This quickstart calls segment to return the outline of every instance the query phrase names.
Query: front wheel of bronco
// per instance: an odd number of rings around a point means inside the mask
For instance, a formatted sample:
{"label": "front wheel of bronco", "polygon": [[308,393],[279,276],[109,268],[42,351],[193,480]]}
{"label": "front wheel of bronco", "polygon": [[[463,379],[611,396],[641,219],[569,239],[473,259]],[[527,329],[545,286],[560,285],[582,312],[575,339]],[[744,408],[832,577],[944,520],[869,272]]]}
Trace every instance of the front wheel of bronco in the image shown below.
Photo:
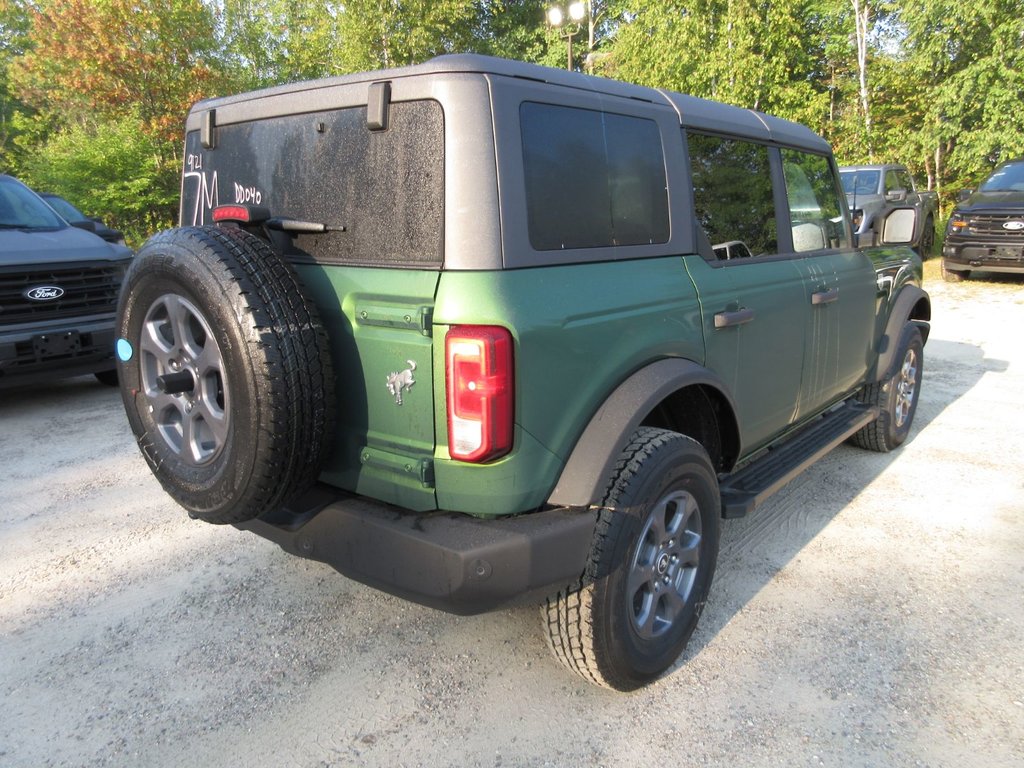
{"label": "front wheel of bronco", "polygon": [[920,330],[911,323],[904,327],[896,357],[897,367],[888,379],[864,387],[858,395],[859,401],[880,407],[880,414],[877,419],[853,435],[852,441],[860,447],[879,452],[888,452],[902,444],[908,436],[916,410],[923,371],[923,342]]}
{"label": "front wheel of bronco", "polygon": [[162,232],[150,239],[136,255],[123,284],[119,306],[117,352],[122,400],[142,453],[165,490],[194,516],[212,523],[239,523],[277,509],[314,482],[327,452],[333,412],[333,377],[324,329],[311,302],[305,298],[294,269],[265,242],[241,230],[215,227],[189,227]]}
{"label": "front wheel of bronco", "polygon": [[643,427],[634,434],[615,467],[599,515],[589,561],[581,581],[547,600],[542,608],[549,644],[558,660],[590,682],[623,691],[636,689],[659,677],[678,660],[696,626],[709,592],[718,551],[720,500],[716,476],[706,452],[697,442],[679,433]]}

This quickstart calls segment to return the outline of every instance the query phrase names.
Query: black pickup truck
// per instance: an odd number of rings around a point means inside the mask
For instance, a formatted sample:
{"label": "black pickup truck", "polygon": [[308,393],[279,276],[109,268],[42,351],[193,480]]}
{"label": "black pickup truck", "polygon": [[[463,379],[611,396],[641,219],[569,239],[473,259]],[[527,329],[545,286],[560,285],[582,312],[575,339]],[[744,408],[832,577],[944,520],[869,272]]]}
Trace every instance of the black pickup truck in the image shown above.
{"label": "black pickup truck", "polygon": [[960,194],[958,203],[948,222],[942,256],[942,273],[947,281],[958,282],[968,277],[972,270],[1024,274],[1024,158],[1001,163],[976,190],[966,190]]}

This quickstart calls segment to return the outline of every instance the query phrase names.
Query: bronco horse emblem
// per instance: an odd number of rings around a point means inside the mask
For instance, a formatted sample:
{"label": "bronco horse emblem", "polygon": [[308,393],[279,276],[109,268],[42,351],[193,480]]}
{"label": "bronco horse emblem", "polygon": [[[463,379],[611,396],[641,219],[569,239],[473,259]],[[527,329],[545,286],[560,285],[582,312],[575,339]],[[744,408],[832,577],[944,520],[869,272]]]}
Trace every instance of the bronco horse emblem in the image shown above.
{"label": "bronco horse emblem", "polygon": [[411,360],[407,360],[409,367],[399,372],[391,372],[387,377],[387,388],[390,393],[395,399],[396,404],[400,406],[403,402],[402,394],[404,390],[410,389],[415,383],[413,372],[416,368],[416,363]]}

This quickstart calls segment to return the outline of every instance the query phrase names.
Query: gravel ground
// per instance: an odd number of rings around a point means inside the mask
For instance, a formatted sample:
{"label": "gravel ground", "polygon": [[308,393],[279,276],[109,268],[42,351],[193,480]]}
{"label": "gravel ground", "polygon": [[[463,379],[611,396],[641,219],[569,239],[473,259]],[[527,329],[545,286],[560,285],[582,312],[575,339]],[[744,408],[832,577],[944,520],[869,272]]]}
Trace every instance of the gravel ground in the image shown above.
{"label": "gravel ground", "polygon": [[504,766],[633,765],[838,766],[1024,766],[1024,415],[1024,281],[930,283],[935,317],[913,439],[894,454],[878,455],[843,446],[781,491],[748,520],[725,521],[718,572],[705,615],[680,665],[646,690],[624,696],[587,685],[560,668],[545,648],[537,608],[525,607],[464,619],[410,604],[347,580],[323,565],[296,559],[256,536],[192,521],[163,494],[135,448],[116,392],[86,377],[0,394],[0,760],[4,766]]}

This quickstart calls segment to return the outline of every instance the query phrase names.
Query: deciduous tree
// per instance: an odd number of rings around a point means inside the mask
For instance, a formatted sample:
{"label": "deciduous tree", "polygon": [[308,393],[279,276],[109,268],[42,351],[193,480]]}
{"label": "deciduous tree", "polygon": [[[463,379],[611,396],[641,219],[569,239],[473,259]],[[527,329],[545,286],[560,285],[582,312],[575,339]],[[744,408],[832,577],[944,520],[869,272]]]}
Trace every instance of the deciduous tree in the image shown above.
{"label": "deciduous tree", "polygon": [[218,71],[212,12],[201,0],[44,0],[30,11],[29,50],[12,65],[12,81],[22,99],[60,124],[73,118],[84,121],[134,114],[141,120],[141,129],[160,139],[178,141],[184,116],[192,102],[217,90]]}

